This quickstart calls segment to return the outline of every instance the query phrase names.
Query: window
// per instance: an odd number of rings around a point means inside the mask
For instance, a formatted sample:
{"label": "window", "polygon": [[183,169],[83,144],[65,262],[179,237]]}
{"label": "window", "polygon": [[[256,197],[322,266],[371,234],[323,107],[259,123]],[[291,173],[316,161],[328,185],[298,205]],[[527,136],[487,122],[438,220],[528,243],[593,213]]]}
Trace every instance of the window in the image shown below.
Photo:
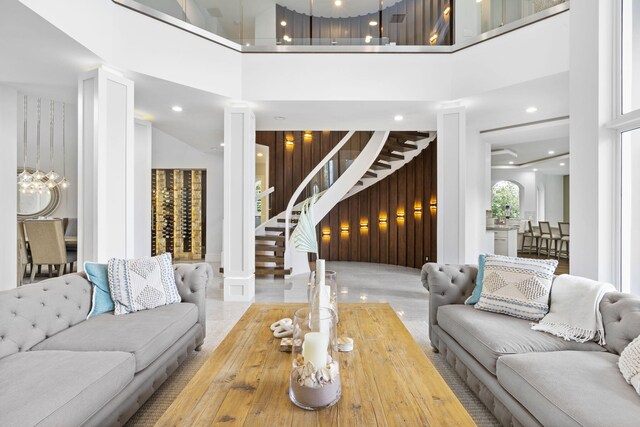
{"label": "window", "polygon": [[511,210],[510,218],[519,218],[520,214],[520,190],[519,186],[509,181],[499,181],[492,187],[492,212],[494,217],[506,217],[506,207],[509,206]]}
{"label": "window", "polygon": [[640,157],[640,128],[622,133],[622,154],[621,158],[622,188],[621,202],[622,206],[621,213],[621,272],[622,291],[640,294],[640,173],[640,169],[633,166]]}
{"label": "window", "polygon": [[622,31],[621,50],[622,55],[621,59],[622,67],[622,92],[621,96],[622,106],[622,113],[625,114],[633,110],[640,109],[640,2],[636,0],[622,0]]}

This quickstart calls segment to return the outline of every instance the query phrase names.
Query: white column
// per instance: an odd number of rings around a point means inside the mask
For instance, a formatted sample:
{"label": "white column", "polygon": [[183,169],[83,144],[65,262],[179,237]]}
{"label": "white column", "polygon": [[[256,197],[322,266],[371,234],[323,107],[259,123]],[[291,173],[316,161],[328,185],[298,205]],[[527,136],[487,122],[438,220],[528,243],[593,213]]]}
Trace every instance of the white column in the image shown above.
{"label": "white column", "polygon": [[439,263],[465,263],[465,198],[466,176],[466,112],[464,107],[450,107],[441,109],[437,116],[437,155],[438,159],[437,170],[438,179],[437,222],[437,258]]}
{"label": "white column", "polygon": [[17,283],[17,177],[18,113],[18,94],[16,89],[0,85],[0,144],[2,151],[0,158],[0,197],[2,201],[2,209],[0,209],[0,290],[15,288]]}
{"label": "white column", "polygon": [[152,159],[152,126],[151,122],[140,120],[135,120],[135,134],[134,157],[135,170],[134,173],[134,192],[135,196],[134,207],[135,228],[134,233],[134,250],[133,257],[151,256],[151,181]]}
{"label": "white column", "polygon": [[605,124],[613,118],[613,97],[614,31],[613,27],[615,2],[583,1],[571,3],[570,64],[570,164],[570,194],[571,252],[570,273],[594,279],[615,282],[616,276],[614,265],[615,243],[614,186],[615,133],[605,128]]}
{"label": "white column", "polygon": [[106,262],[110,257],[129,258],[134,257],[135,223],[135,205],[134,94],[133,81],[101,68],[82,75],[79,80],[78,128],[78,264],[81,269],[84,261]]}
{"label": "white column", "polygon": [[224,143],[224,209],[223,234],[224,301],[251,301],[255,295],[255,221],[254,217],[255,191],[255,116],[247,106],[234,106],[225,108]]}

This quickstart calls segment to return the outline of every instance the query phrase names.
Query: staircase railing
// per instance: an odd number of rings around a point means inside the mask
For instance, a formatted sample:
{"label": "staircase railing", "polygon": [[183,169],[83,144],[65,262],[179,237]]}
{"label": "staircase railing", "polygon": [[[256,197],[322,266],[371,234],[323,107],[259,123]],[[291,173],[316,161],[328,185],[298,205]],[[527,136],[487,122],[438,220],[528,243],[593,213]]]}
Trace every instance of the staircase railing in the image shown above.
{"label": "staircase railing", "polygon": [[314,220],[316,224],[326,216],[329,212],[362,177],[376,159],[385,144],[390,132],[386,131],[375,131],[363,149],[358,148],[358,155],[345,162],[345,166],[338,164],[337,179],[326,180],[326,176],[318,175],[324,170],[331,169],[329,163],[353,136],[355,132],[351,131],[334,147],[300,184],[289,201],[285,214],[285,268],[290,268],[293,274],[305,273],[309,269],[305,253],[298,253],[291,247],[290,236],[290,228],[292,212],[295,206],[302,202],[297,200],[307,188],[309,197],[314,191],[307,186],[316,183],[318,196],[313,207]]}
{"label": "staircase railing", "polygon": [[342,148],[351,138],[354,135],[355,131],[349,131],[345,136],[318,164],[305,178],[294,192],[287,206],[285,217],[285,247],[289,246],[290,228],[291,216],[294,205],[302,193],[313,179],[324,167]]}

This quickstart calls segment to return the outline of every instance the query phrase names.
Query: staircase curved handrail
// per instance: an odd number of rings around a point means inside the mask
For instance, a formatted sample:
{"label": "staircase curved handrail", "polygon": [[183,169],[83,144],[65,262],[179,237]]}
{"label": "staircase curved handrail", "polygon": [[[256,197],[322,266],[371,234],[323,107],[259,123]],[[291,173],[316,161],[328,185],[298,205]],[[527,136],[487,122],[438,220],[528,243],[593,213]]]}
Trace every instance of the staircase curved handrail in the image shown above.
{"label": "staircase curved handrail", "polygon": [[290,231],[290,223],[292,211],[296,201],[306,187],[316,175],[335,155],[351,138],[354,135],[355,131],[349,131],[345,137],[324,157],[300,184],[293,194],[287,206],[285,214],[285,248],[287,248],[289,244]]}

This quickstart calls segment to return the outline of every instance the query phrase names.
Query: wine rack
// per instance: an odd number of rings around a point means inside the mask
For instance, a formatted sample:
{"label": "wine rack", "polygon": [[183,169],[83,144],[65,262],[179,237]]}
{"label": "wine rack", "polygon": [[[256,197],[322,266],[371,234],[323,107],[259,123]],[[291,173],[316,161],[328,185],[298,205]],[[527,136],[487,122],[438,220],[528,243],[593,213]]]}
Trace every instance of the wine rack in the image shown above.
{"label": "wine rack", "polygon": [[197,169],[192,170],[176,169],[153,169],[152,177],[152,255],[170,252],[175,260],[203,260],[206,251],[206,171]]}

